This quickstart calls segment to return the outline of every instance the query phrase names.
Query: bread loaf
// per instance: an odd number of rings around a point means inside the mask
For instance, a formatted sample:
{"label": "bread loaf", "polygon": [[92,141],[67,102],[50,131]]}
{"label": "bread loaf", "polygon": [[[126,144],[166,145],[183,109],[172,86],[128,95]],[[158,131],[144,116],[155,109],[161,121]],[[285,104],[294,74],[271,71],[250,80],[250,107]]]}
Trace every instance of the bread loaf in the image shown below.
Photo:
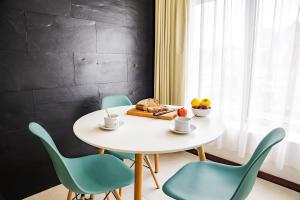
{"label": "bread loaf", "polygon": [[145,99],[140,101],[136,104],[136,109],[150,112],[152,113],[155,112],[167,111],[169,109],[165,106],[161,105],[159,105],[159,101],[157,99],[151,98],[147,98],[149,99]]}
{"label": "bread loaf", "polygon": [[158,105],[160,106],[148,107],[147,110],[148,112],[153,113],[157,112],[168,111],[168,107],[167,107],[163,105]]}
{"label": "bread loaf", "polygon": [[148,107],[154,107],[159,105],[159,103],[157,99],[149,98],[148,99],[144,99],[140,101],[136,104],[136,109],[141,110],[147,111]]}

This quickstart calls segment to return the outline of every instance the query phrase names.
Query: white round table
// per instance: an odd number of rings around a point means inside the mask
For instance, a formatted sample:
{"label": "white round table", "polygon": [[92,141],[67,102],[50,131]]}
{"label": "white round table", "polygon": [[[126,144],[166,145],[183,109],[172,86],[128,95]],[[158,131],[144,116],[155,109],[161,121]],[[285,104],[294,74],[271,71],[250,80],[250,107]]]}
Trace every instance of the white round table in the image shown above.
{"label": "white round table", "polygon": [[76,136],[81,140],[97,148],[102,149],[98,152],[105,150],[104,149],[117,151],[135,153],[135,200],[140,200],[142,191],[142,173],[143,155],[146,154],[164,153],[177,152],[197,148],[200,160],[205,160],[205,155],[202,146],[213,141],[223,134],[225,127],[221,119],[213,117],[207,117],[203,118],[195,117],[191,119],[191,123],[197,127],[196,130],[189,134],[183,135],[173,133],[168,129],[173,121],[148,118],[128,115],[125,113],[134,106],[122,106],[120,107],[110,108],[109,112],[119,115],[124,124],[115,131],[108,131],[100,129],[100,125],[104,123],[104,118],[107,113],[103,110],[96,111],[82,117],[75,122],[73,129]]}

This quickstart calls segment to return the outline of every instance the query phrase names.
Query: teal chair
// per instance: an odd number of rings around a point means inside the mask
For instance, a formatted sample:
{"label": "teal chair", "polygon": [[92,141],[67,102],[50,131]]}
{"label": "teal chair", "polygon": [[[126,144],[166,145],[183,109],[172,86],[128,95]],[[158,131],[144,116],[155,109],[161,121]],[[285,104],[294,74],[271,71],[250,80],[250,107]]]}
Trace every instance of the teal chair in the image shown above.
{"label": "teal chair", "polygon": [[282,128],[278,128],[271,131],[260,143],[249,161],[245,165],[239,166],[232,166],[206,161],[200,161],[188,164],[182,168],[163,185],[163,192],[169,196],[177,200],[197,200],[201,199],[208,200],[242,200],[246,198],[251,191],[255,182],[259,170],[263,162],[273,146],[283,140],[285,136],[285,132]]}
{"label": "teal chair", "polygon": [[132,184],[134,179],[134,172],[130,169],[118,159],[110,155],[105,155],[101,156],[97,155],[93,155],[76,158],[67,158],[61,155],[51,137],[44,128],[35,122],[31,122],[29,125],[29,129],[33,134],[39,138],[47,151],[51,159],[57,175],[60,181],[69,191],[67,199],[71,200],[72,196],[72,192],[79,194],[81,194],[81,199],[84,199],[84,194],[90,194],[93,199],[94,194],[107,193],[107,196],[111,191],[115,195],[116,199],[120,199],[119,195],[116,191],[116,189]]}
{"label": "teal chair", "polygon": [[[100,106],[103,109],[105,109],[118,106],[124,106],[133,105],[127,96],[120,95],[118,96],[107,96],[102,99],[102,102]],[[105,153],[108,154],[112,155],[122,160],[128,159],[133,161],[133,164],[129,167],[131,168],[134,164],[135,155],[132,153],[126,153],[114,151],[106,150]],[[148,167],[155,182],[157,188],[159,189],[159,184],[155,175],[152,167],[150,161],[149,157],[146,155],[145,154],[144,160],[147,165],[146,167]]]}

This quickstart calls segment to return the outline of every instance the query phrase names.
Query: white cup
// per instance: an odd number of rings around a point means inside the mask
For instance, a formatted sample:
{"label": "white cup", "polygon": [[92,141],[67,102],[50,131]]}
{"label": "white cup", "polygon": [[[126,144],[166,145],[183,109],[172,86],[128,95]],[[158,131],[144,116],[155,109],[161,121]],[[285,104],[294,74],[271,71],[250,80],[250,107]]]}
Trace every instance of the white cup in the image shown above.
{"label": "white cup", "polygon": [[119,117],[117,114],[110,114],[110,118],[109,116],[105,117],[104,116],[105,127],[108,128],[118,128],[119,126],[119,120],[120,122]]}
{"label": "white cup", "polygon": [[175,130],[179,131],[186,132],[190,130],[190,118],[186,117],[179,117],[175,119]]}

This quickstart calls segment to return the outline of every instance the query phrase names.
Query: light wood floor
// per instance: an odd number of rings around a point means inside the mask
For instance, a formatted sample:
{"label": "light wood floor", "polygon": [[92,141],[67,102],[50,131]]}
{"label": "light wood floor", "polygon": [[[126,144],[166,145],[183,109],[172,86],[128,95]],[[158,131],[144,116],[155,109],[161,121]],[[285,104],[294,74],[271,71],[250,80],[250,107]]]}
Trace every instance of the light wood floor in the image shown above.
{"label": "light wood floor", "polygon": [[[300,193],[299,193],[269,182],[261,179],[257,179],[254,188],[249,196],[246,200],[260,200],[264,199],[281,200],[300,200]],[[160,170],[157,176],[161,184],[161,185],[181,167],[187,163],[192,161],[196,161],[198,157],[186,152],[180,152],[182,153],[166,154],[160,156]],[[148,169],[144,169],[143,196],[143,200],[169,200],[171,199],[164,194],[161,189],[155,189],[155,186],[149,171]],[[67,190],[63,185],[59,185],[29,197],[25,200],[66,200]],[[132,185],[123,189],[123,200],[133,200],[133,187]],[[102,199],[103,195],[97,195],[95,199]]]}

